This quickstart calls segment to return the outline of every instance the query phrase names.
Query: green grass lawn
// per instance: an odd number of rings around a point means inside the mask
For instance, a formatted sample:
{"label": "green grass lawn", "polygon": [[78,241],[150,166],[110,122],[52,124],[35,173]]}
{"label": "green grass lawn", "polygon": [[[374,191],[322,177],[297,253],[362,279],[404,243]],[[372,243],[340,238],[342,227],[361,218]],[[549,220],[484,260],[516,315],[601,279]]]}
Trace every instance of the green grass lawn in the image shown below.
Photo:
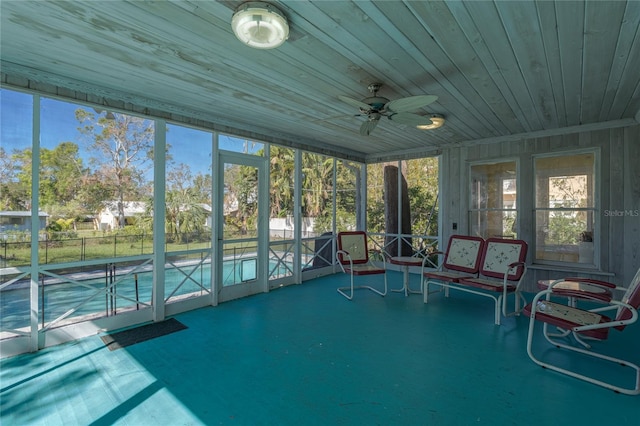
{"label": "green grass lawn", "polygon": [[[48,241],[39,243],[38,255],[40,264],[65,263],[104,258],[122,257],[153,254],[153,238],[149,235],[141,236],[127,235],[93,236],[94,232],[82,232],[83,236],[78,238]],[[27,242],[19,243],[5,242],[0,245],[0,267],[13,267],[29,265],[31,256],[31,244]],[[211,248],[210,241],[167,242],[165,248],[167,252],[185,250]]]}

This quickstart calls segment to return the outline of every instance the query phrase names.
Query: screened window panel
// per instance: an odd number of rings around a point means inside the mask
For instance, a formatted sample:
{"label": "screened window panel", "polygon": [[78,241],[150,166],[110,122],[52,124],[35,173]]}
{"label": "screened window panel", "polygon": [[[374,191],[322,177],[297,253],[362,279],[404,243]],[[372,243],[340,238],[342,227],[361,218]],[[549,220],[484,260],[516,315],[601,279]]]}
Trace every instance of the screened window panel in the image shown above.
{"label": "screened window panel", "polygon": [[535,222],[536,250],[535,259],[544,262],[564,262],[584,264],[596,266],[594,255],[594,244],[597,215],[595,190],[596,186],[595,161],[595,152],[535,158]]}
{"label": "screened window panel", "polygon": [[480,236],[484,238],[494,237],[517,238],[517,165],[515,161],[497,163],[475,164],[470,167],[470,195],[471,195],[469,216],[470,228],[470,234]]}

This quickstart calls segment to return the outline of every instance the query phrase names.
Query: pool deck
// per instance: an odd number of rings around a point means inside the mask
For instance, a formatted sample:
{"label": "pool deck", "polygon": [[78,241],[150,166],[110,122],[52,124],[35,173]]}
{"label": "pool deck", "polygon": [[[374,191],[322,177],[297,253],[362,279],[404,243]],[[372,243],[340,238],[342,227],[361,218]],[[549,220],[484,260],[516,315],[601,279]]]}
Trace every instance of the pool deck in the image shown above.
{"label": "pool deck", "polygon": [[[457,292],[448,299],[434,294],[426,306],[421,295],[388,294],[385,298],[360,290],[350,302],[335,291],[349,281],[346,275],[335,275],[175,316],[187,329],[110,352],[98,335],[30,354],[0,360],[0,424],[5,425],[349,425],[527,425],[532,424],[637,425],[640,418],[640,396],[625,396],[536,366],[526,355],[527,317],[504,318],[501,327],[493,324],[492,301]],[[622,333],[613,330],[609,340],[598,345],[640,363],[640,324],[635,323]],[[609,375],[619,375],[615,366],[602,365],[575,355],[552,354],[539,332],[536,343],[542,354]],[[401,287],[402,272],[388,272],[391,288]]]}

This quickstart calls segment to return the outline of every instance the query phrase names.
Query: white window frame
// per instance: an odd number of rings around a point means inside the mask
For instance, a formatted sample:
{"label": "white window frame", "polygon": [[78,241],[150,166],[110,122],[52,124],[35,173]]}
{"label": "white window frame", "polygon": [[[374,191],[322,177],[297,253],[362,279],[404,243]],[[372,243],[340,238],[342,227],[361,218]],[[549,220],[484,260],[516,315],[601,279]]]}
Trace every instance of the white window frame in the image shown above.
{"label": "white window frame", "polygon": [[[520,200],[520,186],[521,188],[520,164],[518,158],[497,158],[495,159],[470,162],[468,165],[468,214],[469,232],[472,232],[473,226],[472,217],[473,213],[490,212],[515,212],[516,218],[516,237],[521,239],[520,222],[521,224]],[[496,208],[474,208],[473,198],[472,168],[475,166],[487,166],[492,165],[503,164],[505,163],[515,163],[516,195],[514,209]],[[502,197],[503,193],[501,190],[500,197]],[[495,235],[490,235],[486,237],[492,237]]]}
{"label": "white window frame", "polygon": [[[600,203],[601,193],[601,155],[599,147],[586,149],[572,150],[541,154],[532,155],[533,166],[532,187],[532,238],[531,245],[533,249],[533,256],[532,260],[534,264],[559,266],[586,269],[600,269],[600,255],[601,227],[600,217],[601,207]],[[588,207],[564,208],[538,207],[536,201],[538,176],[537,163],[537,159],[559,157],[569,157],[584,154],[593,154],[594,158],[593,169],[593,207]],[[593,219],[592,237],[593,251],[593,263],[582,263],[578,261],[555,260],[539,259],[537,247],[538,212],[541,211],[582,211],[591,212]]]}

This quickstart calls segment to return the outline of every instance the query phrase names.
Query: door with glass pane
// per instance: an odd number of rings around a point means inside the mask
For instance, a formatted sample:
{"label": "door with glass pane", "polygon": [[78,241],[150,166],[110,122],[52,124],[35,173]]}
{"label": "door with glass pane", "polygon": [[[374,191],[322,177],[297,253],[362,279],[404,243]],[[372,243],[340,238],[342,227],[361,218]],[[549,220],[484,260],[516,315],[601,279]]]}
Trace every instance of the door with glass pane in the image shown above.
{"label": "door with glass pane", "polygon": [[220,187],[218,192],[219,204],[218,237],[218,269],[216,284],[219,303],[268,290],[268,271],[266,262],[268,245],[268,177],[265,157],[221,151],[219,155],[218,180]]}

